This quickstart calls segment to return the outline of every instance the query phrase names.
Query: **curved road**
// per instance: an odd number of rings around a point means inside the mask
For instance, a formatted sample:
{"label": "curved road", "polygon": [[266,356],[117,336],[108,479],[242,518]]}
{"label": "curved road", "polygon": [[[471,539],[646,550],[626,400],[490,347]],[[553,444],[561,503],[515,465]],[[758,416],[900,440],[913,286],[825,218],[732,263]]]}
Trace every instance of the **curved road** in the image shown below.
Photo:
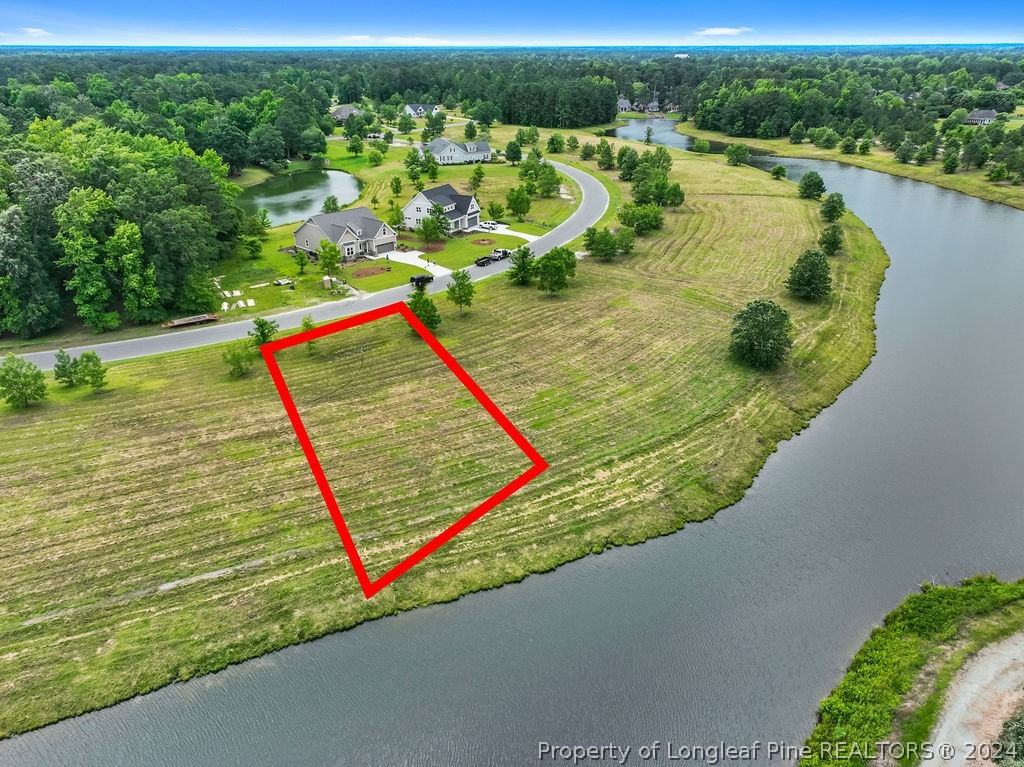
{"label": "curved road", "polygon": [[[88,350],[94,351],[107,362],[193,348],[243,338],[252,327],[252,319],[168,332],[153,336],[80,346],[68,349],[74,356]],[[609,193],[598,180],[589,174],[558,162],[551,162],[559,171],[576,181],[582,192],[579,207],[565,222],[530,243],[531,250],[539,254],[572,241],[600,219],[609,206]],[[406,285],[369,294],[320,304],[271,315],[282,331],[299,327],[303,316],[309,314],[318,323],[356,314],[404,300],[410,293]],[[506,259],[484,267],[468,266],[474,281],[505,271],[510,264]],[[45,369],[53,369],[55,350],[25,354],[25,358]],[[431,295],[445,290],[449,283],[448,277],[437,277],[427,288]]]}

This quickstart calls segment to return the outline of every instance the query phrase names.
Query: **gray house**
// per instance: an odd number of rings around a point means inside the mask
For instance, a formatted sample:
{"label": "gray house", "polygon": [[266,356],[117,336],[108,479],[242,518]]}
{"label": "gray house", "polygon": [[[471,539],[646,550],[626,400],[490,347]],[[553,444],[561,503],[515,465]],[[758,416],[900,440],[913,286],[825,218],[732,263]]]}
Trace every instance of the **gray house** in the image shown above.
{"label": "gray house", "polygon": [[434,204],[440,205],[449,219],[453,233],[474,228],[479,224],[480,206],[472,195],[459,194],[449,183],[419,193],[403,207],[406,228],[416,229],[424,218],[428,216]]}
{"label": "gray house", "polygon": [[432,104],[407,104],[404,109],[405,113],[415,118],[423,118],[429,115],[434,114],[439,111],[438,105]]}
{"label": "gray house", "polygon": [[362,110],[359,109],[351,105],[341,105],[332,109],[330,113],[332,119],[339,123],[344,123],[350,115],[362,115]]}
{"label": "gray house", "polygon": [[987,125],[992,123],[996,119],[997,111],[990,109],[979,109],[969,113],[966,120],[966,124],[973,125]]}
{"label": "gray house", "polygon": [[308,253],[317,253],[322,239],[326,239],[338,246],[345,260],[351,260],[361,255],[377,255],[395,250],[397,241],[396,232],[377,218],[368,207],[359,207],[335,212],[319,214],[307,219],[294,233],[295,247]]}
{"label": "gray house", "polygon": [[486,162],[490,160],[492,151],[487,141],[469,141],[461,143],[452,141],[446,138],[439,137],[425,145],[425,150],[431,153],[438,164],[442,165],[481,162]]}
{"label": "gray house", "polygon": [[632,111],[632,107],[631,103],[627,98],[620,96],[617,101],[617,108],[618,112],[627,112]]}

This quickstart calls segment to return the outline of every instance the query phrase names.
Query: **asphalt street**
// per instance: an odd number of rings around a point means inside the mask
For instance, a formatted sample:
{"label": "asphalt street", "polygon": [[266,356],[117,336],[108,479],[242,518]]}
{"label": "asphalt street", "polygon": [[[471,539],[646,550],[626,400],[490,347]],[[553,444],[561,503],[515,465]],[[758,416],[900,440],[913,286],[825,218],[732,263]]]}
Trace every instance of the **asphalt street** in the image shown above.
{"label": "asphalt street", "polygon": [[[78,346],[67,350],[74,356],[89,350],[97,352],[103,361],[108,362],[194,348],[244,338],[252,327],[252,319],[216,323],[188,329],[175,330],[147,337]],[[529,245],[536,256],[572,241],[600,219],[609,206],[609,195],[603,185],[590,174],[560,163],[551,161],[559,171],[577,182],[582,192],[577,210],[564,222]],[[349,316],[404,300],[409,296],[410,288],[405,285],[369,294],[325,303],[270,315],[283,331],[299,328],[303,317],[308,314],[318,323]],[[467,267],[474,281],[495,275],[509,269],[509,260],[502,260],[483,267]],[[25,358],[45,369],[52,369],[56,349],[25,354]],[[428,293],[433,294],[444,291],[449,283],[448,277],[436,277],[428,287]]]}

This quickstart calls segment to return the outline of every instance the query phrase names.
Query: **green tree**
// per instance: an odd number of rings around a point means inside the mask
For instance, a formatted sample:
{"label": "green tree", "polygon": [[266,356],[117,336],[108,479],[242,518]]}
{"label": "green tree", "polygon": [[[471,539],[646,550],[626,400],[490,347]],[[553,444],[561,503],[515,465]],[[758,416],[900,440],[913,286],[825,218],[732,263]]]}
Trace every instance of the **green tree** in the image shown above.
{"label": "green tree", "polygon": [[695,153],[706,154],[711,151],[710,141],[706,139],[701,139],[699,138],[694,140],[692,148]]}
{"label": "green tree", "polygon": [[47,391],[44,373],[37,366],[21,357],[8,353],[0,367],[0,396],[13,408],[22,408],[28,406],[31,402],[44,399],[47,395]]}
{"label": "green tree", "polygon": [[426,174],[431,181],[435,181],[437,179],[439,171],[439,166],[435,158],[432,153],[426,152],[423,157],[420,164],[421,171]]}
{"label": "green tree", "polygon": [[368,164],[372,167],[378,166],[382,164],[384,160],[383,155],[379,151],[375,150],[371,150],[367,156],[367,160]]}
{"label": "green tree", "polygon": [[944,154],[942,166],[944,174],[955,174],[960,163],[959,162],[958,152],[954,151],[950,151],[947,149]]}
{"label": "green tree", "polygon": [[402,182],[401,178],[397,176],[393,176],[390,181],[390,188],[392,195],[396,197],[401,194],[402,190]]}
{"label": "green tree", "polygon": [[597,168],[606,170],[614,168],[615,160],[611,146],[606,140],[602,139],[598,144],[596,152],[597,154]]}
{"label": "green tree", "polygon": [[482,186],[485,175],[484,169],[482,165],[476,165],[470,176],[468,184],[471,191],[475,194],[479,191]]}
{"label": "green tree", "polygon": [[[606,228],[599,231],[594,230],[589,243],[585,239],[584,243],[591,255],[605,262],[612,261],[619,252],[619,243],[616,235]],[[625,229],[622,231],[628,231],[632,233],[631,229]]]}
{"label": "green tree", "polygon": [[786,177],[787,172],[785,166],[781,165],[775,165],[771,170],[771,177],[776,180],[780,180]]}
{"label": "green tree", "polygon": [[522,187],[516,187],[507,191],[506,198],[507,206],[511,214],[516,216],[521,222],[529,211],[532,203],[528,192]]}
{"label": "green tree", "polygon": [[430,331],[434,331],[439,326],[441,319],[439,312],[432,299],[429,298],[423,288],[417,288],[410,296],[408,303],[410,309],[415,315]]}
{"label": "green tree", "polygon": [[404,226],[405,221],[404,214],[401,208],[393,206],[387,215],[386,221],[395,231]]}
{"label": "green tree", "polygon": [[253,327],[249,330],[247,334],[250,339],[253,346],[258,349],[260,347],[273,341],[275,335],[279,329],[278,324],[274,321],[259,317],[253,319]]}
{"label": "green tree", "polygon": [[443,208],[440,204],[434,203],[432,206],[427,218],[435,222],[438,235],[436,239],[430,241],[437,241],[445,239],[451,236],[451,222]]}
{"label": "green tree", "polygon": [[460,314],[464,314],[464,310],[470,307],[472,303],[475,291],[475,286],[472,282],[468,271],[464,269],[459,269],[452,272],[450,276],[450,282],[446,291],[448,300],[458,306],[460,310]]}
{"label": "green tree", "polygon": [[203,127],[204,145],[216,152],[228,166],[230,175],[238,174],[250,160],[249,136],[225,118],[216,118]]}
{"label": "green tree", "polygon": [[578,150],[580,145],[578,138],[574,135],[570,135],[566,141],[566,147],[570,152],[574,152]]}
{"label": "green tree", "polygon": [[354,135],[348,140],[347,150],[351,155],[357,156],[361,155],[364,149],[362,140],[358,135]]}
{"label": "green tree", "polygon": [[75,383],[87,385],[93,392],[100,392],[107,384],[106,379],[107,367],[103,365],[98,354],[92,351],[84,351],[78,359],[75,372]]}
{"label": "green tree", "polygon": [[791,127],[789,134],[789,142],[792,144],[800,144],[804,142],[807,134],[805,126],[802,121],[796,121]]}
{"label": "green tree", "polygon": [[472,121],[466,123],[464,130],[464,138],[468,141],[476,139],[478,134],[476,123]]}
{"label": "green tree", "polygon": [[587,142],[581,143],[580,152],[580,158],[583,160],[589,160],[594,157],[596,152],[594,144]]}
{"label": "green tree", "polygon": [[60,349],[56,352],[53,373],[56,381],[70,387],[76,385],[76,372],[78,359],[73,357],[64,349]]}
{"label": "green tree", "polygon": [[831,291],[831,276],[830,269],[826,255],[820,250],[806,250],[799,256],[791,269],[786,285],[793,295],[806,300],[819,300],[827,296]]}
{"label": "green tree", "polygon": [[840,143],[840,152],[844,154],[854,154],[857,150],[857,140],[852,136],[846,136]]}
{"label": "green tree", "polygon": [[648,232],[661,228],[663,224],[663,212],[661,207],[654,203],[639,205],[635,203],[625,203],[618,213],[618,219],[622,225],[632,228],[636,236],[642,236]]}
{"label": "green tree", "polygon": [[299,275],[305,275],[305,269],[309,262],[309,256],[305,250],[297,249],[293,257],[293,259],[296,263]]}
{"label": "green tree", "polygon": [[496,220],[500,219],[504,214],[505,210],[505,206],[501,203],[497,201],[490,201],[487,208],[488,214],[491,219]]}
{"label": "green tree", "polygon": [[787,358],[792,346],[790,317],[786,311],[770,300],[758,299],[747,304],[745,308],[734,316],[734,325],[731,333],[730,352],[743,363],[759,369],[775,369]]}
{"label": "green tree", "polygon": [[738,144],[732,144],[726,147],[724,154],[729,165],[737,166],[748,162],[750,156],[749,147],[745,144],[740,143]]}
{"label": "green tree", "polygon": [[872,142],[870,138],[865,138],[859,143],[857,152],[862,155],[866,155],[870,153],[872,148]]}
{"label": "green tree", "polygon": [[834,192],[827,195],[821,204],[820,211],[822,217],[831,224],[842,218],[846,211],[845,202],[841,193]]}
{"label": "green tree", "polygon": [[[307,332],[311,330],[316,326],[311,315],[307,314],[302,318],[300,327],[302,332]],[[305,343],[308,355],[312,355],[317,351],[318,341],[315,339],[305,341]]]}
{"label": "green tree", "polygon": [[514,166],[522,160],[522,151],[521,144],[513,139],[506,146],[504,152],[505,159]]}
{"label": "green tree", "polygon": [[77,314],[85,325],[97,332],[114,329],[121,323],[116,311],[111,310],[113,297],[108,280],[108,274],[103,265],[103,245],[108,235],[116,213],[113,200],[103,190],[92,188],[73,188],[69,194],[66,202],[58,206],[52,214],[59,228],[55,238],[65,253],[58,263],[69,270],[72,276],[64,283],[73,296]]}
{"label": "green tree", "polygon": [[537,180],[537,189],[540,195],[544,197],[552,197],[556,195],[561,187],[561,182],[557,172],[553,165],[545,163],[541,165]]}
{"label": "green tree", "polygon": [[895,159],[901,163],[907,163],[912,159],[917,150],[916,145],[907,137],[899,146],[895,151]]}
{"label": "green tree", "polygon": [[649,145],[653,144],[653,135],[654,131],[652,126],[648,125],[645,131],[644,144]]}
{"label": "green tree", "polygon": [[319,244],[318,255],[320,269],[323,274],[330,276],[337,269],[342,258],[340,250],[336,244],[325,238],[322,238]]}
{"label": "green tree", "polygon": [[341,207],[338,199],[336,195],[331,194],[326,196],[322,205],[321,212],[324,213],[329,213],[341,210]]}
{"label": "green tree", "polygon": [[825,184],[820,174],[813,170],[809,170],[804,174],[799,183],[798,189],[798,193],[801,198],[819,200],[826,190]]}
{"label": "green tree", "polygon": [[512,284],[522,286],[527,286],[531,283],[535,273],[535,268],[536,260],[531,250],[526,246],[521,246],[513,251],[510,257],[510,268],[506,271],[506,275]]}
{"label": "green tree", "polygon": [[536,259],[535,266],[535,271],[538,281],[538,289],[546,291],[551,295],[568,288],[567,262],[557,247]]}
{"label": "green tree", "polygon": [[256,360],[256,356],[251,342],[244,339],[238,339],[227,344],[222,353],[222,359],[228,367],[228,373],[231,378],[240,378],[245,376],[252,368]]}
{"label": "green tree", "polygon": [[407,113],[403,111],[398,117],[397,128],[399,133],[407,136],[408,138],[416,127],[414,119]]}
{"label": "green tree", "polygon": [[828,256],[833,256],[843,248],[843,234],[841,226],[835,222],[825,227],[820,236],[818,242],[820,249]]}
{"label": "green tree", "polygon": [[560,134],[555,133],[549,136],[546,146],[548,153],[562,153],[565,149],[565,138]]}
{"label": "green tree", "polygon": [[[107,267],[120,274],[122,303],[129,319],[136,323],[151,322],[163,317],[163,310],[160,304],[160,295],[156,282],[155,265],[144,262],[142,234],[137,223],[121,221],[117,224],[113,233],[106,242],[104,248]],[[263,248],[258,238],[247,238],[255,241],[260,252]]]}
{"label": "green tree", "polygon": [[259,165],[272,168],[280,164],[286,158],[286,152],[284,140],[280,131],[272,125],[266,124],[258,124],[249,133],[249,154],[251,161]]}

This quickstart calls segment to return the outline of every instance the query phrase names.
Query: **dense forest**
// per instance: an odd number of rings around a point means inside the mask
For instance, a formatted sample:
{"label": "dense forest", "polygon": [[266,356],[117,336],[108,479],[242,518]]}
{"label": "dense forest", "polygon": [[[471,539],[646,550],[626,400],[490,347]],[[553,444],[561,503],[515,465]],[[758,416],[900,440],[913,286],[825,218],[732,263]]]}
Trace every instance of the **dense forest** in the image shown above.
{"label": "dense forest", "polygon": [[250,164],[280,171],[290,158],[320,156],[335,125],[328,112],[332,103],[357,103],[386,124],[394,124],[404,102],[438,103],[478,119],[561,129],[603,124],[614,119],[620,94],[639,103],[653,99],[695,119],[698,126],[741,136],[808,138],[824,145],[876,136],[910,162],[927,162],[943,150],[968,166],[990,164],[998,177],[1024,180],[1024,134],[999,123],[976,129],[965,125],[967,110],[981,107],[1011,112],[1024,93],[1024,48],[952,48],[906,49],[701,49],[684,54],[664,49],[478,49],[438,52],[429,50],[146,50],[9,49],[0,51],[0,237],[0,332],[34,336],[60,325],[72,314],[97,331],[210,308],[215,265],[256,225],[232,203],[238,190],[228,176]]}

